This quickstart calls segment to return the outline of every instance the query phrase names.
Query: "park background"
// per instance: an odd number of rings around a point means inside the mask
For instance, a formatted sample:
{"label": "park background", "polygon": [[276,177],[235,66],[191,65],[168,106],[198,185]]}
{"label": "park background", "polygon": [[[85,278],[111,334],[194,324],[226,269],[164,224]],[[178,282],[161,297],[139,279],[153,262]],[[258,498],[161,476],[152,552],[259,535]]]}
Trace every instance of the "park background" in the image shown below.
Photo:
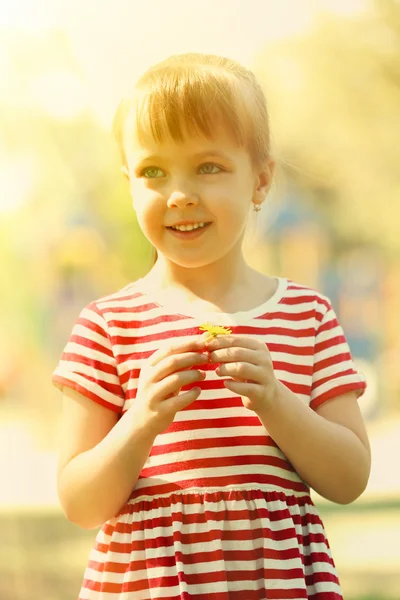
{"label": "park background", "polygon": [[365,494],[352,505],[338,506],[315,497],[327,529],[346,600],[385,600],[400,597],[400,279],[400,3],[396,0],[280,0],[145,1],[109,0],[19,0],[0,6],[0,328],[0,600],[71,600],[77,597],[87,556],[97,531],[83,531],[67,521],[59,509],[55,484],[61,394],[51,385],[51,377],[78,313],[89,301],[116,290],[147,272],[152,254],[138,228],[111,131],[112,114],[126,88],[147,66],[171,54],[192,51],[219,53],[241,61],[256,72],[266,92],[270,109],[273,146],[280,166],[268,204],[250,223],[246,251],[250,263],[269,274],[282,275],[316,288],[330,297],[347,336],[356,364],[366,374],[370,388],[359,402],[367,423],[373,454],[372,476]]}

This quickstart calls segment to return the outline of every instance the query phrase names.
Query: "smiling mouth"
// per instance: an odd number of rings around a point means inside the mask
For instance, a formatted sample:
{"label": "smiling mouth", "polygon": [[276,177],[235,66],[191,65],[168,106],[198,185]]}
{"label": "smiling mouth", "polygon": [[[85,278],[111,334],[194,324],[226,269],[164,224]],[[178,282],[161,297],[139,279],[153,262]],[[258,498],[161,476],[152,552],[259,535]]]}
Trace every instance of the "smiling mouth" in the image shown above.
{"label": "smiling mouth", "polygon": [[198,231],[196,230],[204,229],[209,226],[212,222],[198,222],[200,223],[188,224],[184,225],[170,226],[166,228],[178,232],[183,232],[181,233],[189,232]]}

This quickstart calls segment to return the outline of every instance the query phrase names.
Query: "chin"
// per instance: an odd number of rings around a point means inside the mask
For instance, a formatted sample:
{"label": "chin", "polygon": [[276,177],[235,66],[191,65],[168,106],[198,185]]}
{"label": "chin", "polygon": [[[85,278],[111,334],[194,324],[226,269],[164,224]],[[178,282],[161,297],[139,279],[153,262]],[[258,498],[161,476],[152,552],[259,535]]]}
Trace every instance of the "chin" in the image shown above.
{"label": "chin", "polygon": [[204,268],[215,263],[225,255],[214,257],[216,256],[211,256],[207,257],[203,256],[195,257],[180,257],[164,255],[167,260],[182,268],[190,269],[193,268]]}
{"label": "chin", "polygon": [[210,265],[216,261],[212,260],[208,261],[200,260],[195,260],[189,261],[169,259],[173,262],[178,266],[182,268],[189,269],[197,269],[206,267]]}

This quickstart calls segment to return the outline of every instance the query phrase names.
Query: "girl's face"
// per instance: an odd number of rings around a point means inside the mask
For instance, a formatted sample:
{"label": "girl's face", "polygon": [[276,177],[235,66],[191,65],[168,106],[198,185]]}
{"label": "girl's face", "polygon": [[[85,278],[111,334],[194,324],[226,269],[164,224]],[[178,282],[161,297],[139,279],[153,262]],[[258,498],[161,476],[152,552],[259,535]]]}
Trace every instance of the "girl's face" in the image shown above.
{"label": "girl's face", "polygon": [[[237,256],[237,252],[241,247],[249,211],[253,207],[252,202],[260,203],[264,200],[270,181],[270,173],[266,170],[255,171],[248,151],[240,147],[225,132],[221,132],[211,140],[204,137],[187,138],[182,142],[167,140],[161,143],[150,141],[144,146],[133,140],[126,141],[126,152],[128,167],[124,173],[129,177],[134,209],[144,234],[154,247],[168,260],[185,268],[202,267],[229,256]],[[176,226],[185,225],[186,231],[177,231]]]}

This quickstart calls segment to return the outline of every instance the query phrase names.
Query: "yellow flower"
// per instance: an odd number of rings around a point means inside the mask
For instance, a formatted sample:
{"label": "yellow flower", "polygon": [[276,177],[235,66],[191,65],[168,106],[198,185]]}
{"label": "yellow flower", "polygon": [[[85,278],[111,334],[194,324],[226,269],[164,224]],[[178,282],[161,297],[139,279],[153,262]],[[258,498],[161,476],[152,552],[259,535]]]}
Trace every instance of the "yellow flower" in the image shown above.
{"label": "yellow flower", "polygon": [[209,338],[215,337],[219,335],[226,335],[232,333],[231,329],[229,328],[216,325],[213,325],[209,323],[204,323],[206,324],[203,324],[198,328],[202,331],[204,331],[209,333]]}

